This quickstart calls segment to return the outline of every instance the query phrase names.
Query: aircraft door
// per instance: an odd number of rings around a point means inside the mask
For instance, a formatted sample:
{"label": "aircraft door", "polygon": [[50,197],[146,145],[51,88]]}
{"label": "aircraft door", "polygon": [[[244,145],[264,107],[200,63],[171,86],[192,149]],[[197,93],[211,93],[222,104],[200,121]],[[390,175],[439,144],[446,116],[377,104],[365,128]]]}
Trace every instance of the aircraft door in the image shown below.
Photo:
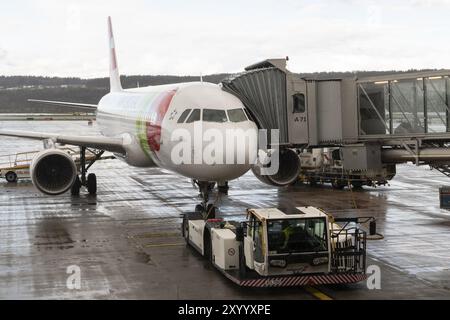
{"label": "aircraft door", "polygon": [[292,83],[292,90],[287,91],[288,96],[287,99],[287,109],[289,132],[289,142],[292,144],[308,144],[308,132],[307,101],[307,97],[306,82],[302,80],[303,81],[296,81]]}

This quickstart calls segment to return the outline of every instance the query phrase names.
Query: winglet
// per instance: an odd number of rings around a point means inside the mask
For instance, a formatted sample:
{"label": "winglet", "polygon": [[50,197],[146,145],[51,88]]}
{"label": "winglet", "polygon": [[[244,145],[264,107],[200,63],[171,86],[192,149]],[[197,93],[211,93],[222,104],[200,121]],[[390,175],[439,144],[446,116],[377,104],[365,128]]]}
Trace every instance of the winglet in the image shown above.
{"label": "winglet", "polygon": [[108,35],[110,55],[109,60],[110,58],[110,88],[111,92],[118,91],[123,91],[122,86],[120,80],[120,76],[118,68],[116,53],[115,46],[113,31],[112,26],[111,17],[108,17]]}

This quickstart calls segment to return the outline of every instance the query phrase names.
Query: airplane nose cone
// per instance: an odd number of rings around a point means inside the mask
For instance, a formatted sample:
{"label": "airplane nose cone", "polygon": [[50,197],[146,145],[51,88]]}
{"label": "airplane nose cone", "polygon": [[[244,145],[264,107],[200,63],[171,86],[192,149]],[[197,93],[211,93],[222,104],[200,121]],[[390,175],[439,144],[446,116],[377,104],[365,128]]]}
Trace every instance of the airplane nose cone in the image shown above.
{"label": "airplane nose cone", "polygon": [[251,166],[247,164],[236,164],[232,165],[222,164],[217,165],[200,165],[195,168],[196,173],[194,174],[196,179],[202,181],[227,181],[232,180],[238,178],[244,174],[249,170]]}
{"label": "airplane nose cone", "polygon": [[255,124],[249,121],[230,125],[230,122],[222,128],[212,127],[213,131],[207,131],[208,127],[204,128],[202,140],[202,144],[198,141],[199,145],[203,145],[201,159],[198,158],[199,153],[193,156],[198,160],[202,160],[192,164],[184,164],[184,175],[189,176],[201,181],[227,181],[235,179],[246,173],[256,161],[258,145],[257,128]]}
{"label": "airplane nose cone", "polygon": [[256,125],[249,122],[245,122],[236,124],[226,132],[225,147],[225,152],[226,164],[231,165],[246,165],[249,167],[255,163],[257,157],[258,143],[258,134]]}

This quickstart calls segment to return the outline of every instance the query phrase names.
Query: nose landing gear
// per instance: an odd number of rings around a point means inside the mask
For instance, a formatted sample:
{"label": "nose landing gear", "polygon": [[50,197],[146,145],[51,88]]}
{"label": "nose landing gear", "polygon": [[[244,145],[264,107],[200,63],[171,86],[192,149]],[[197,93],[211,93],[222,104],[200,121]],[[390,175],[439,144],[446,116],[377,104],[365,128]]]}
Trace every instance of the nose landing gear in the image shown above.
{"label": "nose landing gear", "polygon": [[214,219],[215,217],[217,208],[215,207],[213,203],[208,203],[209,201],[209,194],[212,190],[214,187],[215,183],[213,181],[213,183],[205,181],[193,181],[196,186],[198,187],[202,200],[201,204],[196,205],[195,210],[196,213],[201,214],[204,219],[205,220],[210,219]]}
{"label": "nose landing gear", "polygon": [[226,182],[218,182],[218,191],[223,194],[227,195],[228,193],[229,188],[228,183],[228,181],[224,181]]}

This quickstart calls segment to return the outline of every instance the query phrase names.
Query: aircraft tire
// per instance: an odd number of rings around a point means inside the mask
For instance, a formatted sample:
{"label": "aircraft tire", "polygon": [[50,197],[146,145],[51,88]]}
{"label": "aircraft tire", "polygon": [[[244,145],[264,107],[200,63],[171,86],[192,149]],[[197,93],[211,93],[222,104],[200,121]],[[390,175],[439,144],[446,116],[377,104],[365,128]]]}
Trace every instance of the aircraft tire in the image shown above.
{"label": "aircraft tire", "polygon": [[88,175],[87,180],[87,185],[88,193],[91,195],[96,195],[97,191],[97,182],[96,175],[92,173]]}
{"label": "aircraft tire", "polygon": [[13,183],[17,182],[18,178],[16,173],[12,171],[10,171],[5,174],[5,178],[9,183]]}
{"label": "aircraft tire", "polygon": [[81,184],[80,178],[77,176],[71,188],[71,195],[74,196],[79,196],[80,192]]}

